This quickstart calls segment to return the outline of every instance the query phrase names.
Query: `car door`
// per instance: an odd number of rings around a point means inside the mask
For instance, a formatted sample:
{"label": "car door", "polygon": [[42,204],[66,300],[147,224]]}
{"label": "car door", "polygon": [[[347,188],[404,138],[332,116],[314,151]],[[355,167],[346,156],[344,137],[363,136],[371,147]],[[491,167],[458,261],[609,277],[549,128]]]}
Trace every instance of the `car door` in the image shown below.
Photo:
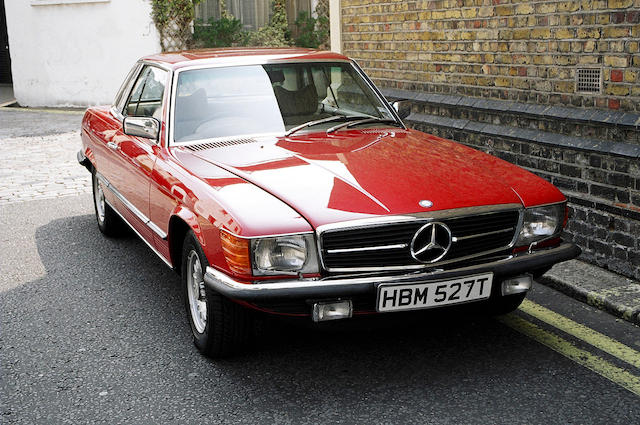
{"label": "car door", "polygon": [[[158,141],[125,134],[121,124],[109,145],[114,152],[112,166],[108,171],[109,175],[105,176],[118,199],[118,209],[141,236],[153,245],[153,234],[157,232],[157,228],[149,219],[149,191],[151,175],[159,148]],[[122,119],[128,117],[151,117],[162,121],[164,92],[167,85],[168,71],[153,65],[145,64],[132,88],[122,111]]]}

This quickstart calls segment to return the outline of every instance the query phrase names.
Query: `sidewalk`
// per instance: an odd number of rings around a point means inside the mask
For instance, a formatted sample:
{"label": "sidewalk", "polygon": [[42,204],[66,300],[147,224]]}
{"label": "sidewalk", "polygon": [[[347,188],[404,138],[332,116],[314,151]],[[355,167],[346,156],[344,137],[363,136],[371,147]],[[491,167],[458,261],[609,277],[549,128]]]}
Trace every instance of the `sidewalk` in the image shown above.
{"label": "sidewalk", "polygon": [[36,110],[25,108],[5,108],[0,108],[0,147],[3,153],[0,159],[0,205],[38,199],[49,199],[90,192],[91,188],[89,175],[84,168],[78,165],[76,155],[81,146],[80,131],[82,111],[66,110]]}
{"label": "sidewalk", "polygon": [[630,322],[640,325],[640,282],[625,277],[608,271],[602,268],[577,260],[572,260],[556,265],[542,277],[538,279],[538,282],[555,289],[572,297]]}

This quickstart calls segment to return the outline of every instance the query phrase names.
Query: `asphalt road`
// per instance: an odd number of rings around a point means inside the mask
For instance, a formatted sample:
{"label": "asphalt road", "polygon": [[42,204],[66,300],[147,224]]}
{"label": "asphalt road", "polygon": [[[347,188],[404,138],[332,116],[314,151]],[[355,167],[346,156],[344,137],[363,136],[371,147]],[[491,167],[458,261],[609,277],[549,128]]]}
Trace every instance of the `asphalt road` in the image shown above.
{"label": "asphalt road", "polygon": [[[474,316],[431,315],[386,326],[367,324],[354,328],[310,329],[269,322],[252,351],[226,361],[212,361],[200,356],[191,342],[177,277],[135,236],[107,240],[96,229],[90,195],[0,205],[0,423],[420,423],[467,424],[640,423],[640,359],[640,329],[541,286],[536,286],[531,301],[613,339],[597,349],[590,344],[541,320],[522,311],[499,320]],[[602,351],[621,343],[629,349],[626,357],[618,350]],[[522,333],[531,324],[535,330],[528,336]],[[571,333],[580,327],[569,324]]]}
{"label": "asphalt road", "polygon": [[38,137],[47,135],[65,133],[79,130],[81,125],[83,114],[82,110],[31,109],[19,108],[0,108],[0,139],[18,137]]}

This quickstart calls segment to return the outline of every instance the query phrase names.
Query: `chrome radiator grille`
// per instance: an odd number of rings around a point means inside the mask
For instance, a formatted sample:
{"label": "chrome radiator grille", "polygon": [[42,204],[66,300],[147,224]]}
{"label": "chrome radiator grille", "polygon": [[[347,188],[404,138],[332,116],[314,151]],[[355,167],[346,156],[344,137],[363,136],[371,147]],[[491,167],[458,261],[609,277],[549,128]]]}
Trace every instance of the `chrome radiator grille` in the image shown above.
{"label": "chrome radiator grille", "polygon": [[[390,223],[343,229],[326,230],[320,234],[321,255],[325,269],[329,271],[346,271],[373,270],[393,268],[408,268],[435,267],[507,249],[511,245],[518,227],[520,215],[519,210],[504,211],[459,217],[441,218],[434,220],[414,220],[406,222]],[[426,264],[414,259],[410,250],[412,240],[418,231],[430,221],[442,222],[450,229],[452,242],[449,251],[438,261]]]}

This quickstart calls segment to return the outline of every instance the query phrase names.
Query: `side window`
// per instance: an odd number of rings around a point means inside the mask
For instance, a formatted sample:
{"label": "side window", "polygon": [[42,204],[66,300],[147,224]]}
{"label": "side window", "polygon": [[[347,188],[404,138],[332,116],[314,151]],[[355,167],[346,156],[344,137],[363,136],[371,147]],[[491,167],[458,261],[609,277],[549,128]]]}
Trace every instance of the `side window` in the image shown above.
{"label": "side window", "polygon": [[123,111],[124,116],[133,116],[161,118],[162,108],[162,103],[166,80],[167,72],[158,68],[150,66],[145,66],[133,87],[130,97]]}

